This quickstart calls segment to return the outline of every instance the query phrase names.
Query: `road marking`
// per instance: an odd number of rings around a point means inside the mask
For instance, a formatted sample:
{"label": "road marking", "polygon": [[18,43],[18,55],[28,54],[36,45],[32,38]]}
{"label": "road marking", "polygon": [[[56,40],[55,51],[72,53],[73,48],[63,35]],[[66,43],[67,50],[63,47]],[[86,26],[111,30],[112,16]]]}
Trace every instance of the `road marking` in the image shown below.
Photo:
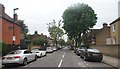
{"label": "road marking", "polygon": [[60,67],[63,61],[63,59],[65,55],[65,53],[64,53],[60,62],[58,66],[59,67]]}
{"label": "road marking", "polygon": [[84,63],[86,63],[85,60]]}
{"label": "road marking", "polygon": [[62,57],[63,59],[65,55],[63,55]]}
{"label": "road marking", "polygon": [[87,67],[85,66],[84,66],[82,67]]}
{"label": "road marking", "polygon": [[88,64],[85,65],[90,66]]}
{"label": "road marking", "polygon": [[61,60],[58,66],[59,68],[61,65],[63,60]]}

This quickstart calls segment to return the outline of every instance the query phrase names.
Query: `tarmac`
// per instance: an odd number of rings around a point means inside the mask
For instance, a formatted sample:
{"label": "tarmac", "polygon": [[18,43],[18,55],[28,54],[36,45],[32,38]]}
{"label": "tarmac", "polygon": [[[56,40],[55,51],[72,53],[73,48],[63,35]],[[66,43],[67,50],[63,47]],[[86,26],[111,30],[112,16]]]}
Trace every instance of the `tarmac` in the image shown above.
{"label": "tarmac", "polygon": [[[120,59],[114,57],[103,55],[103,59],[102,62],[106,64],[116,68],[116,69],[120,69]],[[0,58],[0,68],[2,68],[2,58]]]}
{"label": "tarmac", "polygon": [[120,69],[120,59],[113,57],[104,55],[103,58],[102,62],[116,68],[116,69]]}

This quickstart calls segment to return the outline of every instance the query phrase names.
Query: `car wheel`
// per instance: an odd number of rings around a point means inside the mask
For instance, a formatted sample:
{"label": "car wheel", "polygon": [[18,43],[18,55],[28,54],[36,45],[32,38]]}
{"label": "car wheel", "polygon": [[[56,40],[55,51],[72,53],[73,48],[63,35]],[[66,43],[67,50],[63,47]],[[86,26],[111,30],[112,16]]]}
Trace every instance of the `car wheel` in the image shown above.
{"label": "car wheel", "polygon": [[37,56],[35,54],[35,58],[34,61],[38,60],[37,59]]}
{"label": "car wheel", "polygon": [[42,55],[41,53],[39,57],[40,57],[41,59]]}
{"label": "car wheel", "polygon": [[23,64],[24,66],[27,65],[28,62],[26,58],[23,60]]}

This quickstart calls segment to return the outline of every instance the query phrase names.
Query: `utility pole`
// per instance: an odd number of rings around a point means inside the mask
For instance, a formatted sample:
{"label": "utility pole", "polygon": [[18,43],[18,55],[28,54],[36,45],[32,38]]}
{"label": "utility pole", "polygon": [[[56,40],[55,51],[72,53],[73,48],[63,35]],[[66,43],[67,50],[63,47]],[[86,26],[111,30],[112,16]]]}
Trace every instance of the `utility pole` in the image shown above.
{"label": "utility pole", "polygon": [[14,50],[14,43],[16,39],[14,31],[14,25],[16,21],[15,20],[15,15],[16,17],[15,11],[19,9],[20,8],[16,8],[14,9],[13,10],[13,38],[12,36],[13,44],[12,48],[13,47],[12,49]]}

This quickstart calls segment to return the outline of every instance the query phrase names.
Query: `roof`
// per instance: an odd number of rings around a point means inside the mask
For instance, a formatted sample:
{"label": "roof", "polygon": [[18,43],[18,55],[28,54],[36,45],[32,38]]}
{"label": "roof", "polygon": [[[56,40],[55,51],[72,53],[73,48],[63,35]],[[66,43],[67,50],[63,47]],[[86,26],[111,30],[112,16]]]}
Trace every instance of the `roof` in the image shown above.
{"label": "roof", "polygon": [[119,21],[120,21],[120,17],[119,17],[111,23],[110,24],[110,25],[115,23]]}
{"label": "roof", "polygon": [[4,5],[0,4],[0,18],[2,18],[12,23],[16,23],[14,24],[20,25],[16,22],[12,22],[14,21],[13,18],[12,18],[8,15],[5,13],[5,9]]}

